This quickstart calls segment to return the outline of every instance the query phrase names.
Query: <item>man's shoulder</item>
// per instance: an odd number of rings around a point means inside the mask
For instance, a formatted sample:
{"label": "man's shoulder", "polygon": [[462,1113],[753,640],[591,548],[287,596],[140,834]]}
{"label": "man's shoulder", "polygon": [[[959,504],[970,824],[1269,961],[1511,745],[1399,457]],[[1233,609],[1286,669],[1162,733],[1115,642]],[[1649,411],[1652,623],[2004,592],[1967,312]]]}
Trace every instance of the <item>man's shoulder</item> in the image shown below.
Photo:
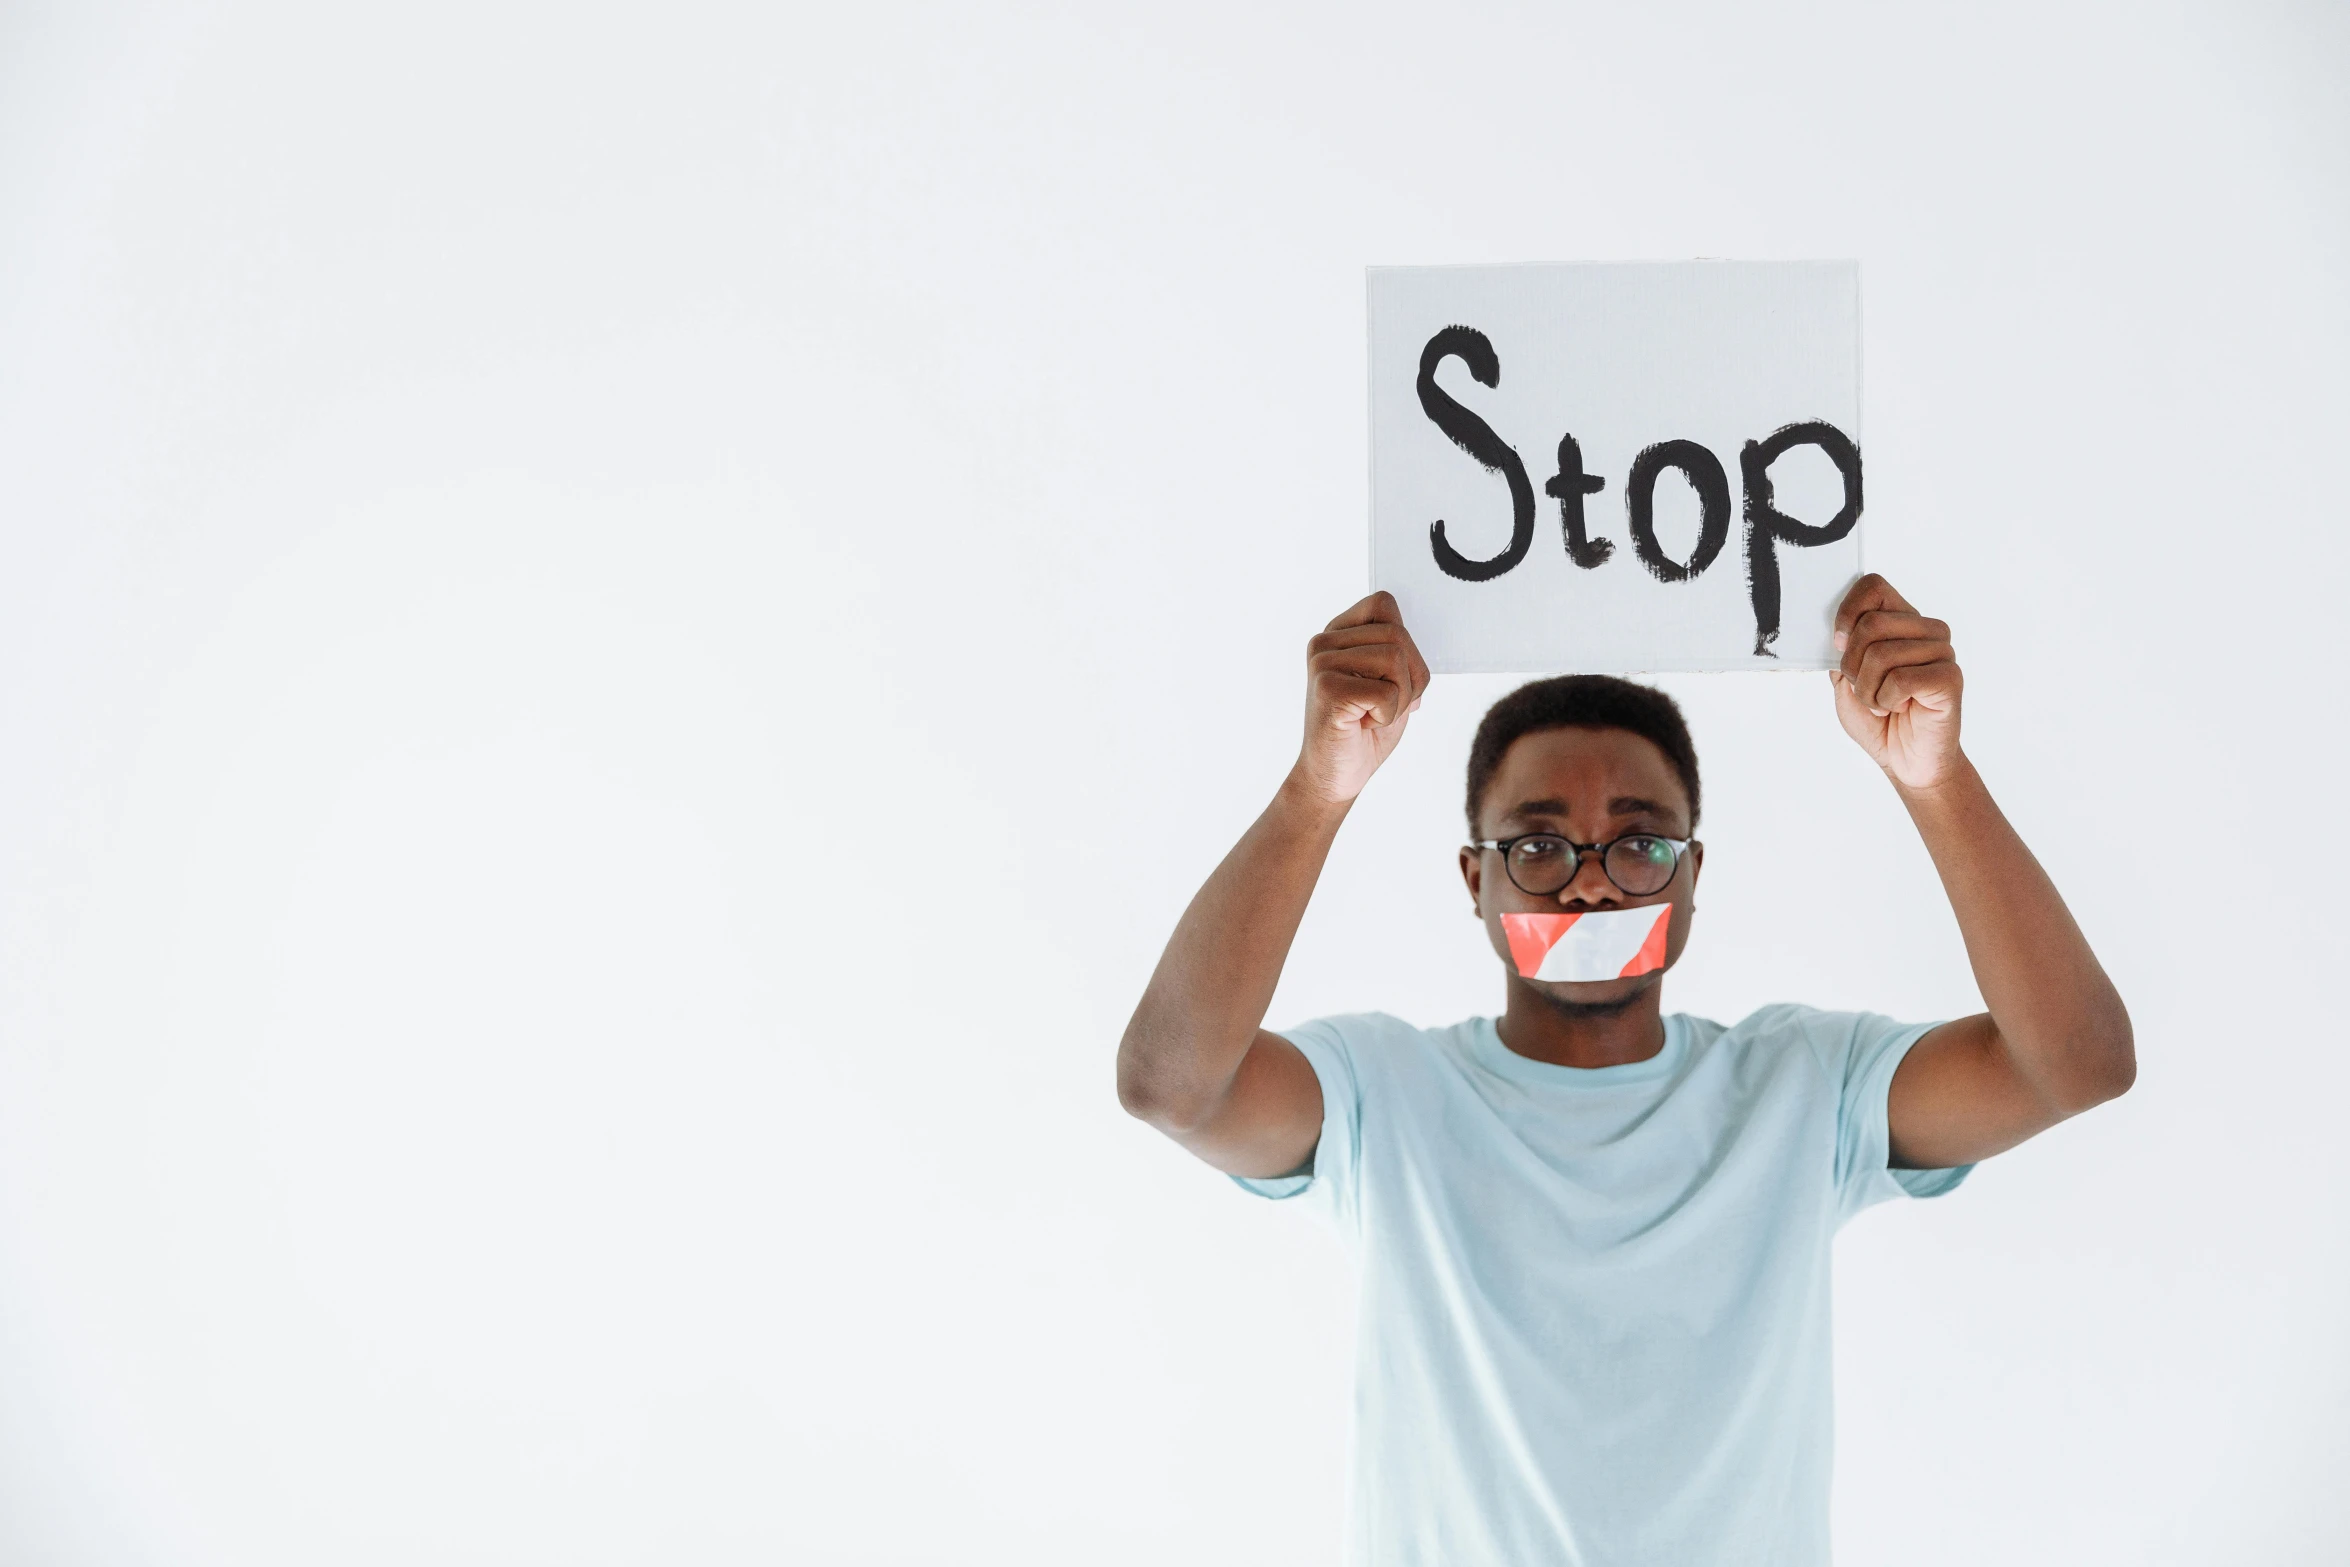
{"label": "man's shoulder", "polygon": [[1350,1041],[1432,1044],[1458,1031],[1472,1027],[1483,1019],[1474,1019],[1436,1028],[1427,1028],[1383,1012],[1362,1012],[1319,1016],[1273,1030],[1287,1038],[1306,1033]]}
{"label": "man's shoulder", "polygon": [[1730,1026],[1703,1024],[1718,1031],[1718,1045],[1733,1050],[1775,1049],[1800,1040],[1834,1080],[1842,1078],[1844,1063],[1867,1041],[1931,1025],[1910,1024],[1869,1011],[1827,1009],[1796,1003],[1776,1003],[1759,1008]]}
{"label": "man's shoulder", "polygon": [[1840,1028],[1847,1028],[1862,1014],[1836,1011],[1793,1002],[1765,1004],[1730,1025],[1716,1025],[1725,1036],[1745,1040],[1799,1033],[1832,1032]]}
{"label": "man's shoulder", "polygon": [[1367,1012],[1321,1016],[1273,1030],[1311,1053],[1317,1046],[1344,1055],[1350,1062],[1390,1068],[1407,1068],[1417,1063],[1458,1062],[1470,1033],[1490,1020],[1477,1018],[1428,1029],[1386,1013]]}

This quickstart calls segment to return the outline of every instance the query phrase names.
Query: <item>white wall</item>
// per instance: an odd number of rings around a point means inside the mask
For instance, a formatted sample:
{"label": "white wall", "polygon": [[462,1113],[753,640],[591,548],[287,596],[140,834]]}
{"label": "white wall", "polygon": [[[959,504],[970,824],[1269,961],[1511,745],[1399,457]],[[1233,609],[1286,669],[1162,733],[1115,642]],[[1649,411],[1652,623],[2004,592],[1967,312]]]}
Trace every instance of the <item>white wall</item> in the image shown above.
{"label": "white wall", "polygon": [[[2344,1056],[2338,1006],[2344,429],[2350,427],[2350,23],[2336,6],[1624,7],[857,7],[192,4],[143,10],[57,1],[0,11],[0,1560],[18,1563],[1328,1562],[1341,1512],[1347,1302],[1338,1251],[1301,1216],[1249,1200],[1115,1109],[1113,1043],[1173,917],[1293,754],[1304,638],[1363,588],[1365,263],[1690,256],[1859,256],[1864,269],[1871,561],[1959,634],[1971,751],[2072,902],[2136,1016],[2142,1074],[2132,1096],[1987,1165],[1952,1199],[1870,1212],[1840,1242],[1838,1539],[1845,1564],[2339,1562],[2350,1549]],[[1727,1017],[1774,998],[1940,1016],[1975,1004],[1957,935],[1891,794],[1833,725],[1823,680],[1679,678],[1708,773],[1708,894],[1674,1004]],[[1465,737],[1502,679],[1442,681],[1346,831],[1274,1016],[1377,1006],[1432,1023],[1493,1005],[1497,979],[1450,868]]]}

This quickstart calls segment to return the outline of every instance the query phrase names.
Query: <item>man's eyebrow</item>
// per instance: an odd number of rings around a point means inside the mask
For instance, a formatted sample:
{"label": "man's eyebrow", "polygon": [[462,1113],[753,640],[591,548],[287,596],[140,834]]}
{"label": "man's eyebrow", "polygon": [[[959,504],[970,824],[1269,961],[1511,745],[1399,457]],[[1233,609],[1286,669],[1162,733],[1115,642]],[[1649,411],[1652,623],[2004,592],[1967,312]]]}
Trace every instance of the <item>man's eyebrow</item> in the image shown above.
{"label": "man's eyebrow", "polygon": [[1504,819],[1516,819],[1543,816],[1563,816],[1568,814],[1568,805],[1562,798],[1544,798],[1518,803],[1507,812]]}
{"label": "man's eyebrow", "polygon": [[1641,797],[1617,796],[1609,802],[1610,814],[1620,816],[1645,814],[1670,817],[1674,814],[1670,808],[1655,801]]}

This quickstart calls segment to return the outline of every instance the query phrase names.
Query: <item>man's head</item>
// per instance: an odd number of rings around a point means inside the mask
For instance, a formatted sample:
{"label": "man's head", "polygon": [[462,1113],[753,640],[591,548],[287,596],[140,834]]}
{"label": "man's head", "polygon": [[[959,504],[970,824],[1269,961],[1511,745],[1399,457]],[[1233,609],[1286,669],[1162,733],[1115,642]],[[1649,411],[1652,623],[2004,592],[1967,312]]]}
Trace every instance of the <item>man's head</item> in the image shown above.
{"label": "man's head", "polygon": [[1698,765],[1688,728],[1678,705],[1665,692],[1608,675],[1568,675],[1527,683],[1495,703],[1482,720],[1471,747],[1467,771],[1467,813],[1471,838],[1490,837],[1479,817],[1487,791],[1512,744],[1528,734],[1557,729],[1619,729],[1648,740],[1672,768],[1681,785],[1687,830],[1695,830],[1701,803]]}
{"label": "man's head", "polygon": [[[1551,833],[1580,845],[1605,844],[1632,833],[1684,840],[1695,832],[1700,800],[1698,762],[1678,705],[1662,692],[1613,677],[1580,674],[1533,682],[1502,698],[1483,719],[1469,753],[1466,805],[1472,843]],[[1673,903],[1666,962],[1677,961],[1686,940],[1702,847],[1692,842],[1661,890],[1628,892],[1611,879],[1599,854],[1583,854],[1563,888],[1529,894],[1512,879],[1502,851],[1469,847],[1461,851],[1462,872],[1499,956],[1511,963],[1500,915],[1512,912],[1572,912]],[[1573,1012],[1618,1012],[1661,982],[1661,971],[1631,979],[1583,983],[1519,980],[1512,965],[1513,983],[1527,984],[1548,1003]]]}

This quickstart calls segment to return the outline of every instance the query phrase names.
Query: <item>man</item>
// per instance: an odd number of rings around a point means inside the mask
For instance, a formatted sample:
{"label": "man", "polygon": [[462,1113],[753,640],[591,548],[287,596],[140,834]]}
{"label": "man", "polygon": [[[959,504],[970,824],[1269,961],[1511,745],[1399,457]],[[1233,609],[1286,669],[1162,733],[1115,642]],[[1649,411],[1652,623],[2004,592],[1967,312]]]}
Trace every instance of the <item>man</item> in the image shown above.
{"label": "man", "polygon": [[[1360,1294],[1351,1559],[1377,1564],[1816,1567],[1829,1561],[1831,1237],[1844,1220],[1879,1199],[1949,1192],[1974,1164],[2129,1088],[2136,1068],[2125,1009],[2048,878],[1999,811],[1959,745],[1961,679],[1948,632],[1872,575],[1854,585],[1837,614],[1834,707],[1843,728],[1886,773],[1938,867],[1988,1011],[1934,1026],[1775,1005],[1731,1027],[1661,1011],[1662,971],[1588,982],[1527,978],[1512,962],[1504,915],[1589,913],[1670,903],[1665,967],[1684,950],[1702,861],[1697,763],[1677,707],[1659,691],[1603,676],[1566,677],[1523,687],[1488,713],[1471,752],[1462,876],[1506,976],[1503,1014],[1426,1031],[1378,1014],[1322,1019],[1276,1035],[1261,1021],[1329,847],[1352,802],[1400,738],[1430,678],[1388,594],[1362,600],[1311,641],[1305,744],[1276,796],[1184,913],[1120,1045],[1120,1101],[1207,1162],[1265,1196],[1315,1195],[1359,1255]],[[1851,876],[1831,845],[1788,845],[1789,874]]]}

